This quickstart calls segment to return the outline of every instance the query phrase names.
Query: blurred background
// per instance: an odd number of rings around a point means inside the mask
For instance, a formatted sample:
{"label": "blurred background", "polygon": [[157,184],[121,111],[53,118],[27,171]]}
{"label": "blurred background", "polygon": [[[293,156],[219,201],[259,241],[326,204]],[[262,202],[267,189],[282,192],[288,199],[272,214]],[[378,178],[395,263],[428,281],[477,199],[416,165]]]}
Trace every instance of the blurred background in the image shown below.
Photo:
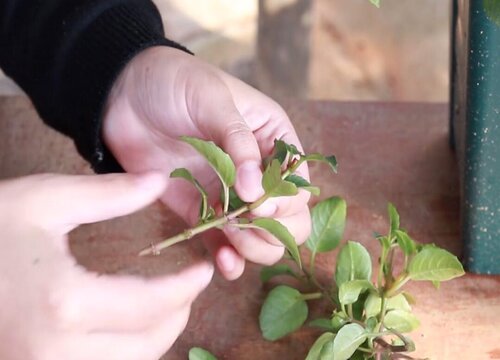
{"label": "blurred background", "polygon": [[[448,100],[450,0],[383,0],[379,10],[365,0],[155,0],[162,13],[167,36],[185,45],[198,56],[240,78],[275,98],[291,97],[315,99],[409,101],[444,102]],[[20,92],[10,81],[0,74],[0,95]]]}

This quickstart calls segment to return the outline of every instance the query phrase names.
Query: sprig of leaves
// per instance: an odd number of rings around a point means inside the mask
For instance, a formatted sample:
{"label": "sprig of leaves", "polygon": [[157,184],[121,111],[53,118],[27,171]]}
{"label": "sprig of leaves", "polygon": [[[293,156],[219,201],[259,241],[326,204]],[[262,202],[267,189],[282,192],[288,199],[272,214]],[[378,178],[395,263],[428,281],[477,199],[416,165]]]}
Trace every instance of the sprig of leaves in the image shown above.
{"label": "sprig of leaves", "polygon": [[[413,297],[401,289],[409,281],[429,281],[433,283],[450,280],[464,274],[463,267],[454,255],[434,245],[416,243],[400,225],[400,217],[395,207],[390,203],[388,207],[389,227],[387,235],[375,235],[382,248],[378,264],[379,271],[376,282],[372,282],[373,265],[368,251],[360,243],[349,241],[344,244],[337,255],[336,267],[330,283],[325,286],[319,283],[314,276],[314,262],[308,270],[295,269],[290,265],[281,263],[262,269],[261,277],[264,282],[278,276],[289,276],[307,283],[308,290],[315,288],[320,291],[311,295],[291,286],[280,285],[270,291],[263,304],[260,315],[260,325],[264,338],[271,341],[279,339],[296,330],[306,322],[308,310],[307,301],[330,297],[333,307],[330,318],[314,319],[308,324],[326,330],[311,347],[306,360],[337,360],[358,359],[363,360],[413,358],[407,354],[415,349],[414,343],[405,335],[419,327],[419,321],[412,312]],[[316,253],[331,251],[338,247],[345,228],[346,210],[345,202],[336,196],[318,203],[312,211],[313,230],[306,244],[312,255],[312,263]],[[404,268],[396,273],[393,266],[397,255],[404,258]]]}

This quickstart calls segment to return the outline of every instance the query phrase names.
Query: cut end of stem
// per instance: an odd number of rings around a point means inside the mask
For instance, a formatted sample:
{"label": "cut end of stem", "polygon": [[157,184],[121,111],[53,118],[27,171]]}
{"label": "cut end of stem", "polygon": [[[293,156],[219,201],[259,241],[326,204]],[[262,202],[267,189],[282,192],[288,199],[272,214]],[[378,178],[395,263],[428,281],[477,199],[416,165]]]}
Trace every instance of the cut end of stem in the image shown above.
{"label": "cut end of stem", "polygon": [[153,244],[150,245],[150,246],[140,251],[138,255],[142,257],[142,256],[153,255],[160,255],[160,250]]}

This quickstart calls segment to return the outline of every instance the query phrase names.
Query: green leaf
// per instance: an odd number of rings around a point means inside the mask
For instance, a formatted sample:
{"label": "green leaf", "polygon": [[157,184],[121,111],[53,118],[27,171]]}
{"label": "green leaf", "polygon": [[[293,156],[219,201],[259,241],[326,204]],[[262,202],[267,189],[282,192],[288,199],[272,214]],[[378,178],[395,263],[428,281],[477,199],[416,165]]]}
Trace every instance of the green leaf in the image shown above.
{"label": "green leaf", "polygon": [[207,218],[208,212],[208,197],[207,193],[201,185],[187,169],[183,168],[178,168],[170,173],[170,178],[182,178],[192,183],[196,188],[199,192],[201,196],[200,213],[200,217],[202,220]]}
{"label": "green leaf", "polygon": [[372,272],[372,265],[370,256],[368,252],[360,243],[349,241],[341,250],[337,258],[337,263],[335,276],[337,285],[339,287],[345,282],[353,280],[370,280]]}
{"label": "green leaf", "polygon": [[332,324],[331,319],[325,318],[319,318],[313,320],[308,323],[308,326],[313,327],[315,327],[327,330],[334,331],[336,330],[332,327]]}
{"label": "green leaf", "polygon": [[[234,189],[235,188],[230,188],[229,191],[229,209],[231,210],[235,210],[240,208],[245,205],[245,202],[239,198],[239,197]],[[223,197],[224,195],[222,191],[221,195],[222,197],[221,201],[223,202]]]}
{"label": "green leaf", "polygon": [[[371,293],[365,302],[365,313],[367,318],[372,317],[378,316],[381,310],[381,299],[379,295],[374,293]],[[399,294],[395,296],[387,299],[387,310],[394,310],[394,309],[406,311],[411,311],[411,306],[406,298],[403,294]]]}
{"label": "green leaf", "polygon": [[483,6],[486,14],[488,18],[498,26],[500,26],[500,1],[498,0],[483,0]]}
{"label": "green leaf", "polygon": [[395,309],[387,312],[383,322],[385,327],[396,331],[402,333],[410,332],[416,329],[420,324],[417,318],[410,312],[402,310]]}
{"label": "green leaf", "polygon": [[281,166],[278,160],[273,160],[269,166],[265,169],[262,180],[262,186],[265,192],[269,197],[290,196],[296,195],[298,193],[298,189],[296,185],[290,182],[286,181],[281,178]]}
{"label": "green leaf", "polygon": [[341,284],[339,288],[339,300],[341,304],[346,305],[355,303],[358,299],[360,294],[361,293],[367,290],[375,290],[374,286],[370,281],[366,280],[354,280],[350,281],[347,281]]}
{"label": "green leaf", "polygon": [[377,326],[378,322],[376,317],[368,317],[366,321],[366,328],[368,332],[374,332],[375,327]]}
{"label": "green leaf", "polygon": [[335,337],[333,341],[333,345],[328,353],[322,353],[321,360],[348,360],[354,353],[359,346],[366,340],[367,336],[366,332],[360,325],[356,324],[347,324],[341,328]]}
{"label": "green leaf", "polygon": [[405,231],[400,230],[396,230],[395,233],[398,245],[406,256],[410,256],[414,254],[417,250],[416,244]]}
{"label": "green leaf", "polygon": [[235,166],[229,155],[227,154],[213,142],[186,136],[182,136],[181,140],[187,143],[197,150],[208,162],[217,174],[224,185],[229,188],[234,185],[235,181],[236,171]]}
{"label": "green leaf", "polygon": [[389,203],[388,206],[388,212],[390,221],[390,225],[391,233],[392,234],[397,230],[399,229],[400,223],[400,217],[396,209],[393,204]]}
{"label": "green leaf", "polygon": [[266,266],[261,269],[260,276],[261,281],[265,283],[275,276],[286,275],[292,276],[293,277],[297,277],[297,274],[286,264],[276,264],[272,266]]}
{"label": "green leaf", "polygon": [[437,289],[439,290],[440,288],[441,282],[439,281],[432,281],[433,286]]}
{"label": "green leaf", "polygon": [[408,274],[412,280],[421,281],[427,280],[432,281],[445,281],[464,275],[464,270],[457,257],[445,250],[435,247],[426,247],[417,254],[411,261],[408,267]]}
{"label": "green leaf", "polygon": [[343,315],[339,313],[335,313],[331,320],[331,326],[334,332],[338,332],[343,325],[345,325],[346,321],[345,314],[342,314],[345,316],[341,316]]}
{"label": "green leaf", "polygon": [[261,309],[259,320],[260,328],[264,338],[268,340],[273,341],[285,336],[301,327],[307,318],[308,312],[308,307],[300,292],[293,288],[284,285],[280,285],[272,290],[268,295]]}
{"label": "green leaf", "polygon": [[380,0],[369,0],[372,4],[378,8],[380,8]]}
{"label": "green leaf", "polygon": [[385,249],[387,252],[391,246],[391,244],[388,237],[386,236],[381,236],[377,237],[377,239],[380,243],[384,250]]}
{"label": "green leaf", "polygon": [[295,184],[297,188],[300,188],[310,192],[312,194],[316,196],[320,196],[320,191],[319,187],[313,186],[305,179],[300,176],[293,174],[291,174],[285,178],[285,181],[291,182],[291,183]]}
{"label": "green leaf", "polygon": [[217,358],[209,352],[199,347],[194,347],[190,349],[188,359],[191,360],[217,360]]}
{"label": "green leaf", "polygon": [[313,253],[330,251],[337,247],[343,235],[345,226],[346,216],[346,201],[338,197],[332,197],[318,203],[313,209],[311,214],[312,222],[312,231],[306,243],[307,246]]}
{"label": "green leaf", "polygon": [[337,173],[337,166],[338,166],[336,158],[334,155],[329,156],[325,156],[321,154],[317,153],[313,153],[302,157],[301,160],[310,161],[317,161],[322,162],[329,165],[334,172]]}
{"label": "green leaf", "polygon": [[299,267],[302,268],[301,260],[299,250],[297,244],[293,235],[289,232],[287,228],[279,222],[271,218],[259,218],[252,220],[251,226],[258,228],[263,229],[267,231],[277,238],[286,248],[290,253],[292,257]]}
{"label": "green leaf", "polygon": [[324,346],[324,345],[333,340],[335,336],[333,333],[327,332],[321,335],[314,343],[310,349],[305,360],[319,360],[321,352]]}

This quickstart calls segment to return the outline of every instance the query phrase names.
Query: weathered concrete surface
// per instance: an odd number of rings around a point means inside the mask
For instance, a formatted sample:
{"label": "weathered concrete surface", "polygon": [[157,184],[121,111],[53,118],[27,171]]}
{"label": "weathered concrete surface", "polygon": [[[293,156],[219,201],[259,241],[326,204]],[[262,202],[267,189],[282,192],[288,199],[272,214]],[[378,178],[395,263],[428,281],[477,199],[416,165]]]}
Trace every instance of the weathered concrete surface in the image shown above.
{"label": "weathered concrete surface", "polygon": [[[289,102],[284,104],[297,128],[307,150],[337,154],[340,165],[338,175],[332,176],[321,167],[315,165],[311,168],[312,180],[323,188],[323,196],[340,195],[348,201],[348,219],[346,238],[362,242],[372,253],[374,262],[378,254],[376,242],[371,236],[373,231],[384,232],[388,225],[385,215],[386,202],[392,201],[401,212],[402,224],[415,239],[424,242],[434,242],[460,255],[462,248],[458,238],[458,189],[455,160],[447,144],[447,113],[445,105],[314,102]],[[186,360],[188,348],[201,345],[214,352],[220,359],[235,360],[303,359],[309,347],[318,335],[316,330],[306,329],[275,343],[266,342],[260,336],[256,319],[265,293],[258,280],[259,266],[250,265],[241,280],[229,283],[218,276],[195,304],[191,319],[185,332],[164,360]],[[414,308],[423,326],[413,334],[418,349],[416,356],[442,360],[472,359],[477,360],[500,359],[500,346],[498,342],[498,325],[500,321],[500,277],[469,275],[443,285],[438,292],[431,285],[418,283],[408,287],[418,300]],[[168,211],[157,204],[139,213],[112,221],[81,227],[70,235],[72,249],[79,262],[88,268],[98,272],[142,274],[148,276],[173,271],[204,256],[204,251],[196,240],[172,248],[163,256],[152,258],[137,258],[137,250],[151,242],[180,231],[183,227],[182,223]],[[76,154],[70,142],[41,124],[27,99],[18,98],[0,98],[0,177],[5,178],[40,172],[90,173],[88,167]],[[324,281],[334,266],[334,255],[318,256],[319,274]],[[319,306],[314,313],[322,312]]]}

